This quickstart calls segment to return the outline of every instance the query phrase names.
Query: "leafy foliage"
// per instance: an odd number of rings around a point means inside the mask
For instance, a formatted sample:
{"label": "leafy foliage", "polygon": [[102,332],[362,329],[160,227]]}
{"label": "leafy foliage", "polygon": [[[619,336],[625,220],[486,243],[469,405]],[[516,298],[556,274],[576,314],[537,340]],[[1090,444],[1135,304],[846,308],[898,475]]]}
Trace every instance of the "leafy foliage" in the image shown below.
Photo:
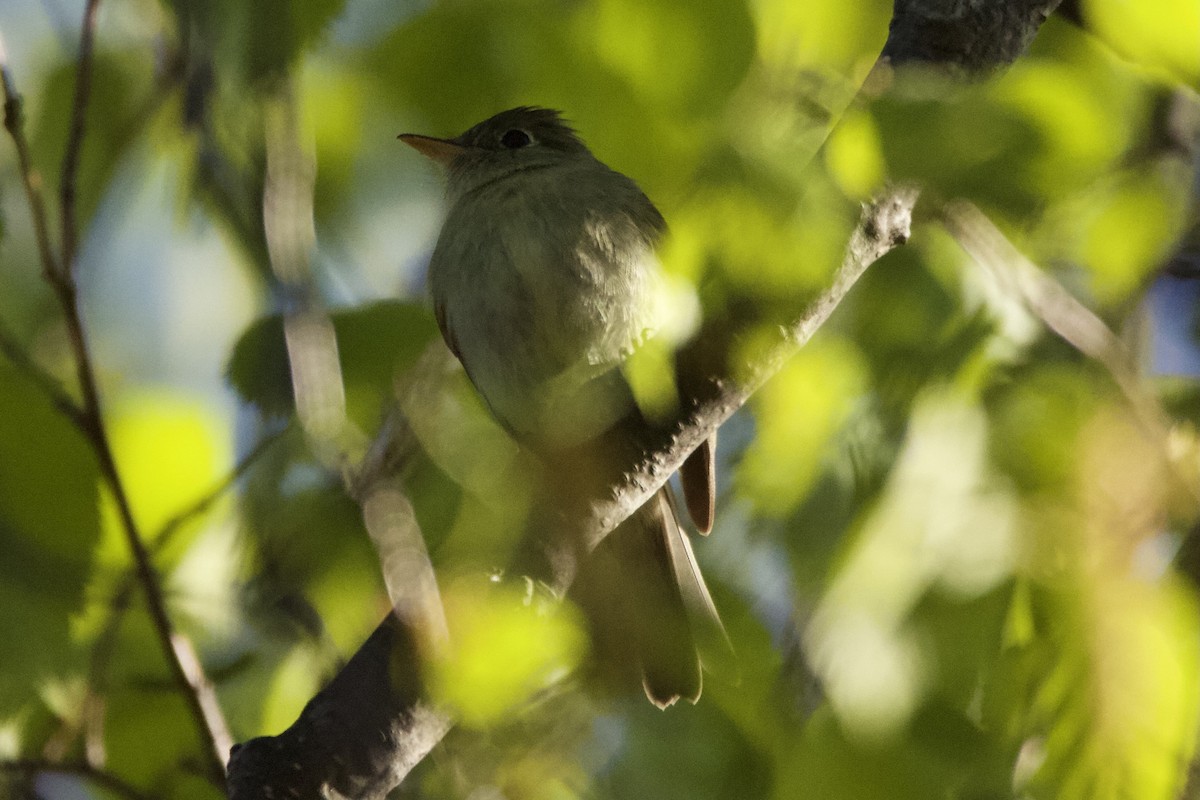
{"label": "leafy foliage", "polygon": [[[179,632],[195,642],[237,739],[279,733],[391,608],[377,555],[336,460],[298,416],[281,308],[329,305],[346,420],[368,440],[398,407],[407,423],[401,482],[445,593],[452,647],[429,662],[435,694],[467,722],[398,789],[397,796],[550,798],[1187,798],[1200,704],[1196,540],[1200,402],[1195,373],[1127,381],[1065,342],[1013,287],[972,260],[943,217],[950,201],[970,201],[1026,256],[1139,352],[1163,346],[1145,294],[1195,222],[1196,112],[1200,25],[1193,2],[1083,2],[1086,30],[1051,19],[1027,56],[1005,73],[967,84],[918,69],[863,83],[885,38],[891,3],[775,0],[448,0],[426,3],[140,1],[102,4],[81,174],[81,300],[107,412],[106,427]],[[873,266],[829,325],[723,429],[717,530],[695,545],[739,657],[739,678],[711,677],[699,705],[666,711],[586,684],[587,652],[573,608],[545,605],[536,587],[488,589],[487,572],[509,562],[528,493],[520,456],[446,357],[421,291],[441,191],[432,171],[393,141],[399,129],[450,135],[504,107],[533,103],[562,108],[601,160],[637,179],[672,225],[661,255],[678,300],[678,339],[715,320],[744,332],[737,362],[829,282],[863,203],[889,181],[914,181],[925,193],[911,243]],[[0,314],[5,347],[31,356],[0,363],[0,786],[24,787],[17,758],[89,764],[154,797],[218,796],[192,769],[205,745],[164,660],[91,442],[30,373],[77,391],[61,318],[34,279],[40,269],[8,138],[0,149]],[[43,185],[57,186],[77,64],[54,40],[37,4],[23,0],[0,11]],[[315,190],[310,282],[289,284],[271,262],[263,187],[279,175],[275,120],[289,114]],[[111,277],[115,237],[132,237],[142,258],[117,310],[89,305]],[[165,216],[128,220],[132,188],[150,186]],[[138,330],[151,357],[121,353],[110,325]],[[233,341],[225,375],[198,365]],[[223,488],[238,458],[268,436],[271,442]],[[671,354],[658,352],[638,379],[649,382]],[[262,311],[248,327],[234,308]]]}

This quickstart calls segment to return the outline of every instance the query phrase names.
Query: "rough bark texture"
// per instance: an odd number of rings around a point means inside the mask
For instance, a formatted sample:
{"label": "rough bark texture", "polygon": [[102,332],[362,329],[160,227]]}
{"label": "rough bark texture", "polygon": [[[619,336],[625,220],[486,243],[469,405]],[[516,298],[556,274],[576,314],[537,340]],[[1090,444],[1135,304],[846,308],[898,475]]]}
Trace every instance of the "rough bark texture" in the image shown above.
{"label": "rough bark texture", "polygon": [[[421,701],[419,666],[403,624],[394,616],[387,618],[335,679],[311,701],[294,725],[278,736],[258,738],[236,748],[230,763],[229,785],[232,798],[329,797],[378,798],[400,782],[442,737],[453,722]],[[670,425],[632,427],[607,464],[594,471],[578,502],[552,511],[556,528],[570,531],[570,536],[545,543],[542,568],[559,591],[571,585],[580,553],[590,549],[669,477],[691,451],[736,410],[765,379],[820,326],[866,267],[905,239],[916,191],[900,188],[866,209],[833,285],[788,328],[781,331],[777,348],[740,384],[724,371],[724,354],[733,338],[725,331],[702,332],[702,346],[681,355],[680,391],[684,401],[678,418]],[[918,61],[966,75],[980,75],[1005,67],[1021,54],[1057,2],[1022,0],[897,0],[888,40],[880,57],[894,65]]]}
{"label": "rough bark texture", "polygon": [[231,798],[361,798],[365,800],[384,797],[423,758],[452,725],[448,717],[432,709],[419,697],[420,677],[419,663],[411,637],[397,616],[389,615],[332,681],[308,703],[296,722],[279,736],[256,738],[233,748],[229,766],[228,786]]}
{"label": "rough bark texture", "polygon": [[970,74],[986,73],[1010,64],[1023,53],[1045,20],[1059,4],[1057,0],[895,0],[893,17],[883,55],[895,65],[914,62],[926,62],[939,67],[949,67],[958,72]]}

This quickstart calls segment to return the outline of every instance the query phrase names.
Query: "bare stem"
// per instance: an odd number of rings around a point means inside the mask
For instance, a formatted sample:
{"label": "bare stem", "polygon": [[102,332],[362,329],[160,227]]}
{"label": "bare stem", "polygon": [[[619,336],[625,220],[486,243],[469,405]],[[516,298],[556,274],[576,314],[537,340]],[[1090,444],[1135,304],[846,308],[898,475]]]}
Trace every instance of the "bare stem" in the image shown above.
{"label": "bare stem", "polygon": [[[93,643],[89,665],[86,704],[95,704],[104,692],[104,676],[115,646],[121,621],[129,608],[133,593],[137,586],[137,573],[129,573],[123,580],[112,597],[106,623]],[[248,454],[243,457],[228,475],[197,501],[168,520],[153,539],[154,552],[161,552],[184,524],[206,512],[222,496],[275,444],[290,431],[290,426],[262,439]],[[195,680],[207,689],[202,699],[207,708],[212,702],[211,686],[202,673],[196,673]]]}
{"label": "bare stem", "polygon": [[81,409],[67,394],[55,378],[39,366],[30,354],[21,344],[18,338],[4,323],[0,322],[0,351],[14,367],[29,378],[39,388],[61,413],[78,426],[83,427],[83,414]]}
{"label": "bare stem", "polygon": [[91,93],[91,89],[95,26],[99,0],[86,0],[77,59],[76,80],[68,138],[63,159],[59,190],[62,231],[62,254],[61,261],[64,272],[73,269],[78,241],[78,229],[76,215],[76,190],[81,151],[84,140],[86,125],[86,115]]}
{"label": "bare stem", "polygon": [[32,217],[38,249],[44,274],[49,281],[54,282],[58,273],[58,268],[49,233],[45,203],[42,191],[43,179],[32,163],[28,142],[24,134],[22,99],[17,91],[9,69],[2,41],[0,41],[0,80],[4,95],[4,126],[14,143],[17,156],[18,168]]}
{"label": "bare stem", "polygon": [[45,277],[53,289],[63,313],[68,339],[74,358],[82,405],[76,420],[96,455],[101,476],[111,491],[124,534],[133,557],[135,574],[146,596],[148,612],[173,678],[207,743],[205,758],[210,779],[219,786],[224,784],[225,756],[233,742],[198,662],[190,656],[190,646],[182,647],[168,615],[162,585],[133,514],[127,490],[121,479],[104,423],[100,396],[80,310],[72,266],[76,251],[74,197],[79,155],[83,142],[85,113],[90,94],[93,36],[98,0],[89,0],[85,9],[71,126],[64,160],[62,190],[64,234],[63,262],[56,262],[49,237],[40,177],[33,168],[23,129],[20,99],[0,48],[0,69],[5,97],[5,126],[16,146],[19,167],[33,218]]}

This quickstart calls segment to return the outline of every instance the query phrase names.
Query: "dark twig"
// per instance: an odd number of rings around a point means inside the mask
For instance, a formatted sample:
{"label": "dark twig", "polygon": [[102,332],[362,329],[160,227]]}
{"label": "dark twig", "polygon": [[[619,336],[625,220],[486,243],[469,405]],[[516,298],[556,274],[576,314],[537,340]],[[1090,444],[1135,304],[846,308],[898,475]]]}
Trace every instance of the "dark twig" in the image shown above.
{"label": "dark twig", "polygon": [[13,141],[17,155],[18,168],[34,225],[35,235],[44,273],[51,282],[56,280],[58,268],[49,233],[45,203],[42,191],[43,182],[40,174],[33,166],[28,143],[24,133],[23,104],[9,70],[2,40],[0,40],[0,81],[4,94],[4,126]]}
{"label": "dark twig", "polygon": [[234,467],[225,477],[191,505],[181,510],[165,522],[153,538],[155,552],[165,547],[181,527],[191,520],[204,514],[245,475],[270,448],[286,436],[293,429],[291,423],[283,428],[262,438]]}
{"label": "dark twig", "polygon": [[212,779],[220,781],[224,773],[224,756],[232,742],[223,719],[210,704],[201,699],[207,683],[191,664],[185,664],[186,648],[180,644],[181,635],[175,632],[167,611],[162,584],[133,513],[128,492],[120,476],[106,428],[94,370],[78,307],[73,279],[66,275],[61,296],[69,340],[75,357],[78,376],[84,400],[84,430],[98,459],[100,471],[111,491],[125,537],[134,559],[135,572],[146,596],[148,610],[174,680],[184,696],[195,719],[208,741],[209,766]]}
{"label": "dark twig", "polygon": [[82,427],[83,423],[82,410],[67,394],[56,379],[37,364],[15,335],[7,326],[0,322],[0,351],[10,363],[29,378],[50,400],[60,412],[75,424]]}
{"label": "dark twig", "polygon": [[87,0],[82,23],[75,76],[76,80],[68,138],[63,159],[59,190],[62,231],[62,250],[61,263],[64,273],[73,269],[78,241],[78,228],[76,216],[76,192],[80,158],[86,127],[86,116],[91,94],[92,71],[95,26],[99,0]]}
{"label": "dark twig", "polygon": [[[131,603],[133,593],[137,586],[136,573],[127,574],[114,594],[104,626],[92,645],[89,663],[85,712],[100,703],[105,690],[105,673],[115,646],[121,622]],[[277,443],[291,430],[291,425],[266,436],[248,453],[244,456],[224,478],[194,503],[168,520],[153,539],[153,551],[159,554],[187,522],[203,514],[209,509]]]}
{"label": "dark twig", "polygon": [[34,759],[19,759],[17,760],[0,760],[0,772],[23,775],[28,778],[40,773],[51,773],[77,776],[98,787],[129,800],[154,800],[155,796],[142,791],[112,773],[83,762],[57,762]]}
{"label": "dark twig", "polygon": [[[225,758],[232,741],[220,712],[210,700],[211,690],[182,636],[175,631],[168,615],[162,585],[133,514],[128,493],[120,477],[103,418],[103,411],[78,301],[77,290],[70,262],[56,263],[46,227],[40,181],[30,161],[22,123],[19,97],[0,51],[5,97],[5,126],[17,147],[19,165],[34,219],[46,278],[53,288],[63,312],[68,338],[74,357],[82,404],[79,423],[97,458],[99,469],[113,496],[119,519],[134,561],[135,573],[146,595],[148,611],[170,671],[207,743],[207,766],[210,778],[217,786],[223,784]],[[92,37],[98,0],[90,0],[86,6],[72,122],[64,164],[64,224],[70,223],[70,233],[64,232],[64,256],[74,257],[74,184],[84,129],[83,121],[90,92]]]}

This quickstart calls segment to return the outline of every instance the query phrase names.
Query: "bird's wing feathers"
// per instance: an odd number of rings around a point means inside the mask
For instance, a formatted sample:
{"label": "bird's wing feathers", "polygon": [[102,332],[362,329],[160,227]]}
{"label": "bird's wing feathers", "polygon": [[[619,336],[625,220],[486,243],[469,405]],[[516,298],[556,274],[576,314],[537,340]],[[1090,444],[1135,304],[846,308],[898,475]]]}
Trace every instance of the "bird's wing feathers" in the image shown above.
{"label": "bird's wing feathers", "polygon": [[700,533],[705,536],[712,530],[715,512],[716,476],[715,466],[717,434],[715,432],[687,457],[679,471],[686,505],[690,516]]}
{"label": "bird's wing feathers", "polygon": [[736,658],[732,645],[701,573],[688,537],[679,524],[674,499],[669,487],[663,487],[654,501],[665,505],[663,534],[675,579],[701,661],[711,673],[725,677],[736,676]]}

